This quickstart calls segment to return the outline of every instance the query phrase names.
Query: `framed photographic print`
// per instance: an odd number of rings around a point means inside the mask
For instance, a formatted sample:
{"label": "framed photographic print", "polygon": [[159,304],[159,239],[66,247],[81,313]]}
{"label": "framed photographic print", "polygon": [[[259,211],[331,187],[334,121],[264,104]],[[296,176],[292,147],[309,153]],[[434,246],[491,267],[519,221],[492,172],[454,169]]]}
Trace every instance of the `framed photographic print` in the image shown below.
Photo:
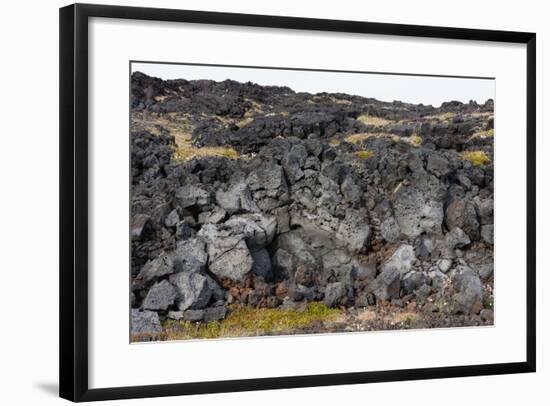
{"label": "framed photographic print", "polygon": [[530,372],[535,369],[535,33],[525,33],[286,17],[78,4],[60,9],[60,395],[69,400],[84,401]]}

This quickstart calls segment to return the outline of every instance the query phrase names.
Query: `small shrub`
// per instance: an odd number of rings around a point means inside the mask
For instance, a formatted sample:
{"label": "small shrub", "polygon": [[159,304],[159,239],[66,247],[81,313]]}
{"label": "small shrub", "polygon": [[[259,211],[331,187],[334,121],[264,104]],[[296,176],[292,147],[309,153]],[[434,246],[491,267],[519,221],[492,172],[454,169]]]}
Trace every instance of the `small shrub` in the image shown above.
{"label": "small shrub", "polygon": [[461,154],[462,158],[463,159],[471,162],[473,166],[478,166],[485,165],[491,163],[491,160],[487,154],[483,151],[466,151]]}

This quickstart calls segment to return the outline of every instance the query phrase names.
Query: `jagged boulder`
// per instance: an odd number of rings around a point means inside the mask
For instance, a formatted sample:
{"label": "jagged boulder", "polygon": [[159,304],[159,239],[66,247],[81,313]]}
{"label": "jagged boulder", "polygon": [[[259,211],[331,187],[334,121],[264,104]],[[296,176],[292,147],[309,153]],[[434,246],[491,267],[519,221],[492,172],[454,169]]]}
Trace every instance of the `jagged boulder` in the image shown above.
{"label": "jagged boulder", "polygon": [[188,309],[200,309],[205,308],[212,296],[212,289],[211,289],[206,276],[196,272],[182,272],[169,276],[170,283],[175,287],[176,297],[175,296],[177,306],[180,311],[184,311]]}
{"label": "jagged boulder", "polygon": [[242,282],[252,269],[253,264],[253,260],[245,240],[245,234],[237,234],[229,227],[222,225],[207,224],[201,228],[198,237],[206,241],[208,256],[208,266],[210,271],[219,278],[227,278],[236,282]]}
{"label": "jagged boulder", "polygon": [[478,314],[483,308],[483,286],[479,277],[474,270],[469,267],[460,264],[452,273],[452,281],[454,289],[456,293],[453,296],[453,310],[458,313],[469,315],[470,314]]}
{"label": "jagged boulder", "polygon": [[176,297],[176,290],[174,286],[166,280],[164,280],[158,283],[157,283],[150,288],[142,304],[142,308],[148,310],[160,311],[164,311],[173,304]]}
{"label": "jagged boulder", "polygon": [[130,326],[130,331],[134,340],[141,341],[145,341],[154,340],[158,338],[162,332],[162,327],[157,313],[152,311],[141,311],[137,309],[131,309]]}

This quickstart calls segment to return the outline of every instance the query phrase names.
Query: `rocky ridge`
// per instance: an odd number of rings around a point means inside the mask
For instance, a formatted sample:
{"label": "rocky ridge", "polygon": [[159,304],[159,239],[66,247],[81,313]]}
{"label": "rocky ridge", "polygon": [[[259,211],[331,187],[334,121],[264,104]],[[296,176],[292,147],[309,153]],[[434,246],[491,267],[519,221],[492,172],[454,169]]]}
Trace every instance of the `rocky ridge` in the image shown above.
{"label": "rocky ridge", "polygon": [[413,304],[464,316],[458,319],[482,317],[492,323],[493,253],[493,104],[449,102],[438,108],[397,102],[389,103],[347,94],[299,94],[288,88],[260,86],[251,83],[173,80],[165,81],[138,73],[132,75],[131,121],[132,189],[131,203],[132,273],[131,322],[134,336],[154,338],[162,333],[161,321],[168,319],[205,323],[224,319],[235,305],[265,308],[298,308],[304,302],[324,302],[326,306],[352,309],[392,305],[401,308]]}

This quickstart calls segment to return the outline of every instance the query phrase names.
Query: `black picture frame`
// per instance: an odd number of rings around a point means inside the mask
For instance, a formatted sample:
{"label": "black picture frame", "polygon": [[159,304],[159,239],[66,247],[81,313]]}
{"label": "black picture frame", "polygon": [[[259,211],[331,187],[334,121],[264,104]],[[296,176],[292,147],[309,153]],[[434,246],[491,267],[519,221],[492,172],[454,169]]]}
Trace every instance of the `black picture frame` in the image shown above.
{"label": "black picture frame", "polygon": [[[536,366],[536,165],[535,159],[536,119],[536,37],[535,33],[392,24],[243,14],[82,4],[74,4],[60,9],[60,270],[60,377],[60,396],[74,402],[258,390],[412,380],[535,372]],[[252,379],[92,389],[88,386],[88,143],[88,19],[92,17],[162,21],[239,26],[340,32],[514,43],[525,44],[527,49],[526,81],[527,85],[527,198],[526,282],[527,290],[526,357],[522,362],[366,372],[300,376],[286,376]]]}

